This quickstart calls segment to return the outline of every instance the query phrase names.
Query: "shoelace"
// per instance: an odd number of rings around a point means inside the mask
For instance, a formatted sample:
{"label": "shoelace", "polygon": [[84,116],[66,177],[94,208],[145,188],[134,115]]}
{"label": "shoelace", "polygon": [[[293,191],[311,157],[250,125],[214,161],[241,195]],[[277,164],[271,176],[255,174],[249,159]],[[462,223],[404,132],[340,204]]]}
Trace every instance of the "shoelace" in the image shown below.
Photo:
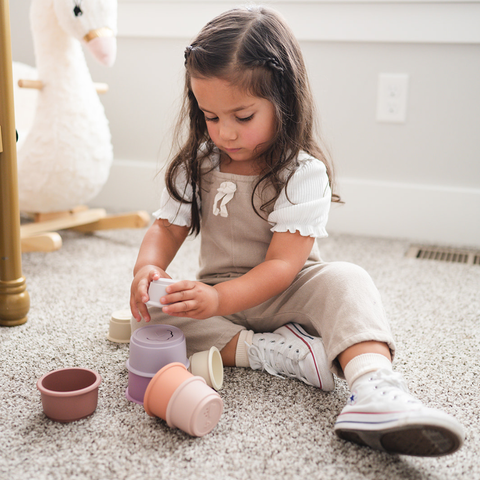
{"label": "shoelace", "polygon": [[401,374],[397,372],[395,372],[385,369],[380,369],[372,374],[369,381],[377,382],[374,388],[382,390],[382,394],[386,395],[394,391],[395,394],[393,398],[395,400],[399,395],[399,389],[402,397],[407,396],[409,402],[415,403],[420,402],[411,395]]}
{"label": "shoelace", "polygon": [[[289,377],[301,379],[308,385],[312,385],[306,378],[300,366],[300,362],[308,353],[307,351],[301,358],[299,349],[292,352],[292,345],[286,345],[284,341],[280,342],[270,341],[262,337],[259,342],[265,342],[265,349],[253,344],[251,345],[246,344],[247,346],[249,358],[254,362],[254,366],[266,371],[272,375],[282,378]],[[271,350],[268,344],[275,344]],[[297,358],[291,358],[293,352]]]}

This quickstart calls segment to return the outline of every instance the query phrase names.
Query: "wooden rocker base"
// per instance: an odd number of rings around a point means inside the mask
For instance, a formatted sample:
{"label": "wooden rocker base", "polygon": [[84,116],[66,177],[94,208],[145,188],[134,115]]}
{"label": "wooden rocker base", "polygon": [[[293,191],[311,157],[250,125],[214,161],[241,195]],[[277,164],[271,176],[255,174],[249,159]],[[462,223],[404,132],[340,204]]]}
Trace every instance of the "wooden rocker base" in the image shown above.
{"label": "wooden rocker base", "polygon": [[57,212],[45,214],[33,214],[34,221],[23,225],[20,227],[22,253],[36,251],[48,252],[58,250],[62,245],[62,240],[56,230],[73,230],[85,233],[90,233],[99,230],[130,228],[142,228],[148,225],[150,218],[147,212],[141,211],[109,216],[104,209],[91,209],[82,206],[65,212]]}
{"label": "wooden rocker base", "polygon": [[54,251],[60,249],[62,245],[62,238],[58,233],[54,232],[50,232],[48,233],[43,233],[35,235],[29,237],[21,238],[21,247],[22,253],[35,251],[48,252]]}

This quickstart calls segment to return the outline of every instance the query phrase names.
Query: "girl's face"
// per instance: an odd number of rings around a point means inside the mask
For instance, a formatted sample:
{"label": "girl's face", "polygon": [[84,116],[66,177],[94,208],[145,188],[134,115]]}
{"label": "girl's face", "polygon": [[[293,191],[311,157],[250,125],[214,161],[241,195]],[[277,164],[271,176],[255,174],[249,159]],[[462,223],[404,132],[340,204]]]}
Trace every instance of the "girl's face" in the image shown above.
{"label": "girl's face", "polygon": [[274,106],[268,99],[252,96],[232,85],[228,81],[218,78],[191,78],[191,87],[200,108],[204,113],[209,136],[214,143],[226,156],[222,156],[221,167],[222,171],[246,175],[257,175],[261,169],[258,156],[271,142],[275,134],[276,119]]}

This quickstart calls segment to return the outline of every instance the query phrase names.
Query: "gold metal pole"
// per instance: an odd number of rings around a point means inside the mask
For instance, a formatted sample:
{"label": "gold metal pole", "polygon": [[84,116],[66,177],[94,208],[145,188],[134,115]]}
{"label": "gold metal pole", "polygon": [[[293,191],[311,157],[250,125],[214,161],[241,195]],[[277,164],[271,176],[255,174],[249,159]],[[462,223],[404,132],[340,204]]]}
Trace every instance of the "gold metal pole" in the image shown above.
{"label": "gold metal pole", "polygon": [[13,326],[22,324],[26,322],[30,304],[29,294],[26,289],[26,280],[22,275],[21,260],[20,217],[18,198],[18,190],[15,123],[14,115],[11,40],[9,5],[8,0],[0,0],[0,326]]}

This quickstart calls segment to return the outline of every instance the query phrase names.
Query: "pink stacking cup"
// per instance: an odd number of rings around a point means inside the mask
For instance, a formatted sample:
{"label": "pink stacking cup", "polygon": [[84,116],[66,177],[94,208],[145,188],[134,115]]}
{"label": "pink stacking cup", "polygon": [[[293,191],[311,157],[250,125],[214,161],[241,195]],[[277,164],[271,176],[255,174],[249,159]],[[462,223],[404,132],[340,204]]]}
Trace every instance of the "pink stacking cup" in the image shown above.
{"label": "pink stacking cup", "polygon": [[152,379],[147,387],[144,397],[144,407],[147,413],[151,416],[157,416],[166,421],[166,413],[169,401],[176,389],[186,380],[192,377],[192,375],[183,364],[176,362],[168,365],[161,369]]}
{"label": "pink stacking cup", "polygon": [[198,376],[194,376],[185,381],[176,389],[167,406],[166,419],[168,426],[172,428],[176,427],[193,436],[200,437],[207,434],[213,430],[217,424],[223,411],[223,402],[220,396],[211,388],[206,383],[204,378]]}
{"label": "pink stacking cup", "polygon": [[147,388],[144,398],[144,407],[148,415],[162,418],[170,428],[178,428],[193,436],[201,437],[212,431],[217,424],[223,411],[223,402],[220,396],[213,389],[208,386],[203,378],[191,374],[182,363],[173,363],[161,369],[152,379]]}

